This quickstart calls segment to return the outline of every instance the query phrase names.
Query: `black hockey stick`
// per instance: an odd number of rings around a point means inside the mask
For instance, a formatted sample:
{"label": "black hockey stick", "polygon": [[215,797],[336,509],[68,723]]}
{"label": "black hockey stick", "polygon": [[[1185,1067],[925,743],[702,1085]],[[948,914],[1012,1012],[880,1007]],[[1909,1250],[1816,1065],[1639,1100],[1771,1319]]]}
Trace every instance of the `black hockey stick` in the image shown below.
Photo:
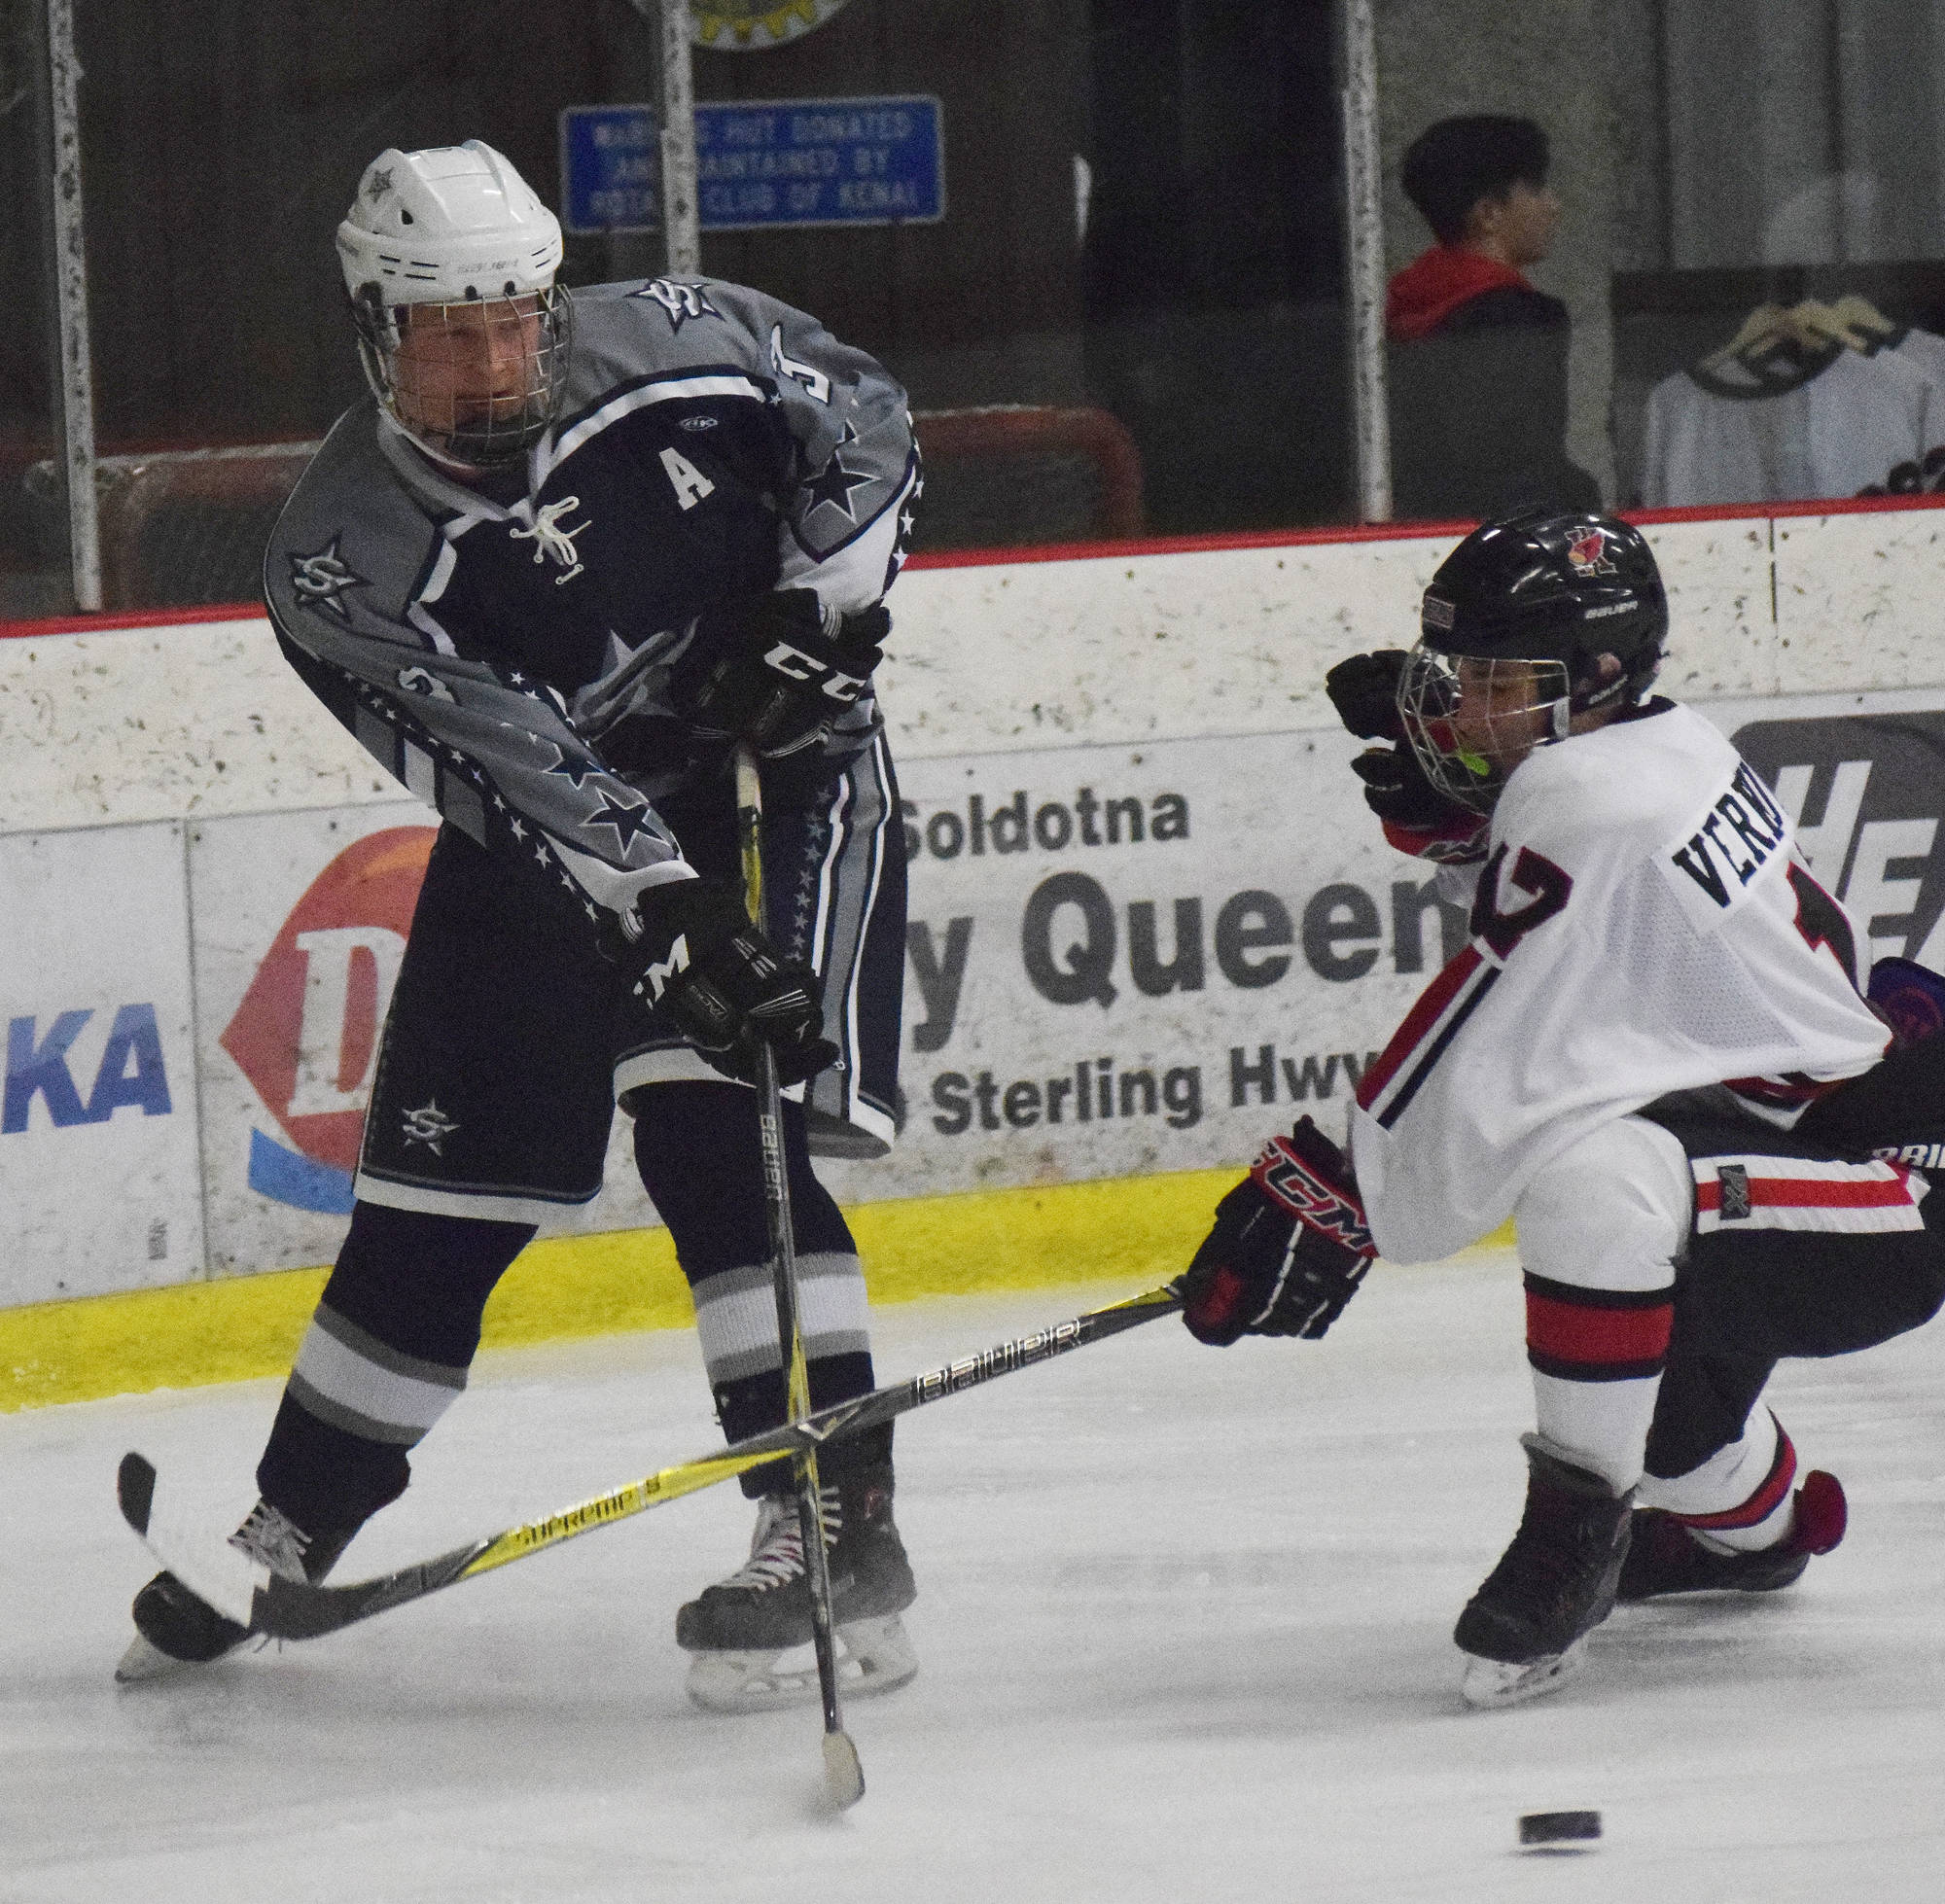
{"label": "black hockey stick", "polygon": [[[787,1424],[800,1424],[810,1413],[807,1363],[802,1337],[793,1224],[776,1056],[768,1041],[757,1041],[757,1112],[779,1346],[786,1381]],[[824,1727],[823,1752],[828,1790],[840,1811],[860,1801],[865,1788],[861,1760],[842,1720],[828,1550],[824,1539],[821,1484],[815,1446],[796,1450],[791,1463],[807,1580]],[[755,749],[747,741],[736,746],[734,761],[737,820],[746,910],[759,933],[764,928],[760,778]]]}
{"label": "black hockey stick", "polygon": [[894,1420],[923,1406],[1179,1311],[1182,1297],[1172,1283],[1035,1331],[866,1395],[835,1403],[796,1425],[785,1425],[708,1455],[662,1469],[559,1512],[467,1543],[427,1561],[362,1581],[333,1586],[285,1579],[207,1533],[206,1521],[171,1502],[152,1463],[138,1452],[125,1454],[119,1467],[118,1493],[122,1514],[160,1562],[216,1609],[257,1633],[293,1641],[320,1637],[733,1477],[764,1463]]}

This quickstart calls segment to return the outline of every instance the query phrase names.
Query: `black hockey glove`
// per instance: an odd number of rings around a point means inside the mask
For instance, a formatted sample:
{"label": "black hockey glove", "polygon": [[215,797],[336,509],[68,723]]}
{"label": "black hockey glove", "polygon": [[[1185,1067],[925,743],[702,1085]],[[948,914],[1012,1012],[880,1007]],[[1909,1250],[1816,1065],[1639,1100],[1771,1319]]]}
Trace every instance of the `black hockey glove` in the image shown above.
{"label": "black hockey glove", "polygon": [[1245,1180],[1220,1201],[1214,1225],[1182,1280],[1185,1322],[1198,1341],[1227,1347],[1246,1333],[1322,1338],[1356,1291],[1376,1252],[1347,1156],[1304,1115],[1288,1138],[1272,1138]]}
{"label": "black hockey glove", "polygon": [[1352,656],[1330,667],[1325,678],[1325,688],[1346,729],[1357,738],[1400,743],[1405,734],[1397,705],[1397,690],[1408,654],[1402,650],[1385,650]]}
{"label": "black hockey glove", "polygon": [[1463,813],[1476,822],[1476,817],[1448,799],[1432,784],[1408,743],[1401,741],[1394,746],[1369,748],[1352,760],[1352,770],[1363,784],[1365,802],[1382,821],[1409,829],[1433,829],[1445,826]]}
{"label": "black hockey glove", "polygon": [[821,987],[815,973],[804,964],[782,961],[749,918],[732,887],[698,877],[654,886],[643,893],[636,907],[643,931],[635,949],[644,967],[632,989],[648,1005],[664,1007],[696,1050],[717,1071],[747,1083],[755,1081],[759,1044],[768,1044],[775,1054],[780,1084],[801,1082],[836,1060],[836,1046],[822,1036]]}
{"label": "black hockey glove", "polygon": [[1384,825],[1388,840],[1399,850],[1435,861],[1477,859],[1476,838],[1484,824],[1480,816],[1442,795],[1427,776],[1408,741],[1397,705],[1397,688],[1408,655],[1401,650],[1384,650],[1349,657],[1326,671],[1325,687],[1346,728],[1356,737],[1387,743],[1364,751],[1351,764],[1363,786],[1365,802]]}
{"label": "black hockey glove", "polygon": [[702,738],[747,740],[765,758],[776,759],[822,744],[833,724],[866,688],[890,629],[890,615],[881,605],[843,618],[835,637],[826,634],[822,605],[813,590],[792,588],[733,599],[706,610],[691,624],[690,643],[671,670],[668,690],[671,706]]}

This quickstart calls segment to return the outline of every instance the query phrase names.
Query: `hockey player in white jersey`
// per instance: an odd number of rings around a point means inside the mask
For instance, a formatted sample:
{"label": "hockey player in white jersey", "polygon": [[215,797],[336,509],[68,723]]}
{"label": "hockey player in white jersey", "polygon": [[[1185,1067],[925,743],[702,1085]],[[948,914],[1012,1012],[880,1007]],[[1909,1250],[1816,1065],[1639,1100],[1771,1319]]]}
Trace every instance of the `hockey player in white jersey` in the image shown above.
{"label": "hockey player in white jersey", "polygon": [[[379,157],[365,172],[336,242],[371,395],[338,420],[282,515],[265,557],[266,605],[295,670],[376,758],[442,815],[376,1062],[349,1233],[300,1353],[257,1474],[263,1499],[236,1540],[268,1567],[320,1579],[364,1521],[407,1486],[410,1451],[464,1388],[488,1292],[548,1214],[597,1193],[617,1100],[633,1115],[635,1159],[690,1285],[716,1412],[732,1440],[781,1423],[785,1407],[752,1075],[760,1040],[777,1055],[812,1406],[872,1389],[866,1292],[854,1242],[809,1153],[883,1154],[894,1134],[905,882],[897,793],[871,682],[920,476],[905,395],[882,368],[803,314],[747,288],[700,278],[562,289],[559,224],[500,153],[477,143]],[[776,1657],[812,1635],[803,1551],[781,1466],[745,1479],[760,1505],[749,1561],[678,1614],[697,1699],[731,1708],[817,1694],[813,1676],[776,1673]],[[889,1689],[915,1669],[898,1618],[915,1588],[892,1515],[891,1441],[884,1433],[834,1446],[821,1466],[835,1623],[866,1691]],[[141,1591],[124,1675],[222,1656],[246,1637],[165,1572]],[[729,759],[740,740],[761,756],[767,919],[760,932],[743,914]]]}
{"label": "hockey player in white jersey", "polygon": [[1457,1623],[1467,1699],[1495,1706],[1547,1692],[1580,1664],[1586,1636],[1616,1604],[1671,1593],[1785,1587],[1845,1532],[1844,1491],[1827,1472],[1801,1473],[1790,1438],[1759,1396],[1779,1357],[1846,1353],[1918,1325],[1945,1298],[1945,1201],[1917,1170],[1871,1154],[1940,1116],[1940,1040],[1913,1050],[1926,1083],[1885,1059],[1892,1032],[1860,994],[1851,927],[1793,850],[1789,821],[1763,783],[1705,719],[1650,692],[1667,633],[1666,594],[1644,540],[1617,519],[1535,511],[1482,527],[1455,548],[1427,588],[1417,648],[1356,657],[1331,671],[1328,688],[1353,732],[1380,743],[1356,763],[1393,844],[1441,862],[1440,882],[1470,898],[1470,941],[1428,988],[1359,1085],[1347,1155],[1305,1119],[1226,1197],[1186,1279],[1188,1326],[1217,1344],[1247,1331],[1321,1336],[1377,1255],[1404,1263],[1450,1255],[1512,1216],[1520,1248],[1537,1414],[1522,1526]]}

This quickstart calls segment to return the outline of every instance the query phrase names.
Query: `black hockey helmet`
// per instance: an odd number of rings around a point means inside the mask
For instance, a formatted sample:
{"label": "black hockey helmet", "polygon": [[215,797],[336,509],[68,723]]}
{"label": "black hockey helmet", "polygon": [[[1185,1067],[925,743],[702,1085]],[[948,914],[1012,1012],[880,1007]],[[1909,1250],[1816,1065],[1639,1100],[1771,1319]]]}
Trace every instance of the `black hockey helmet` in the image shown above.
{"label": "black hockey helmet", "polygon": [[1462,542],[1438,568],[1422,600],[1421,636],[1399,682],[1399,709],[1415,752],[1436,787],[1464,804],[1488,811],[1505,778],[1535,746],[1566,737],[1574,715],[1635,704],[1647,692],[1661,662],[1668,626],[1667,597],[1654,557],[1637,529],[1609,515],[1534,507],[1481,526]]}

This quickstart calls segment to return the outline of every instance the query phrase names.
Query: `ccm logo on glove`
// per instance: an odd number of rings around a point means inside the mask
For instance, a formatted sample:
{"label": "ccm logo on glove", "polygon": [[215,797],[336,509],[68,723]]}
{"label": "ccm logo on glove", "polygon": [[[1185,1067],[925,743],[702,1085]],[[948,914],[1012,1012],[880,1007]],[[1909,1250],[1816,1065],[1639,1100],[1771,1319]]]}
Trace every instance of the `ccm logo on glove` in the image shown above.
{"label": "ccm logo on glove", "polygon": [[789,588],[720,602],[696,616],[669,677],[669,703],[700,738],[747,740],[765,759],[779,759],[822,745],[844,711],[858,702],[882,655],[881,643],[890,631],[890,615],[879,605],[854,615],[829,617],[814,590]]}
{"label": "ccm logo on glove", "polygon": [[1216,1221],[1181,1283],[1185,1322],[1199,1341],[1226,1347],[1247,1333],[1321,1338],[1357,1290],[1376,1252],[1347,1157],[1306,1115],[1288,1138],[1272,1138],[1248,1176],[1218,1204]]}
{"label": "ccm logo on glove", "polygon": [[648,962],[643,973],[643,982],[647,987],[651,1005],[659,1005],[669,984],[688,970],[690,960],[687,934],[676,936],[663,960]]}
{"label": "ccm logo on glove", "polygon": [[868,677],[845,674],[786,642],[780,641],[761,657],[765,665],[794,681],[816,684],[824,676],[820,691],[826,696],[846,706],[855,701],[867,684]]}
{"label": "ccm logo on glove", "polygon": [[802,1081],[837,1059],[836,1046],[822,1036],[821,987],[813,970],[801,962],[781,960],[758,927],[750,923],[735,889],[715,880],[686,879],[649,888],[637,900],[641,971],[633,990],[653,1006],[665,1007],[694,1050],[716,1071],[744,1082],[755,1081],[758,1045],[768,1045],[776,1060],[779,1082],[787,1086]]}

